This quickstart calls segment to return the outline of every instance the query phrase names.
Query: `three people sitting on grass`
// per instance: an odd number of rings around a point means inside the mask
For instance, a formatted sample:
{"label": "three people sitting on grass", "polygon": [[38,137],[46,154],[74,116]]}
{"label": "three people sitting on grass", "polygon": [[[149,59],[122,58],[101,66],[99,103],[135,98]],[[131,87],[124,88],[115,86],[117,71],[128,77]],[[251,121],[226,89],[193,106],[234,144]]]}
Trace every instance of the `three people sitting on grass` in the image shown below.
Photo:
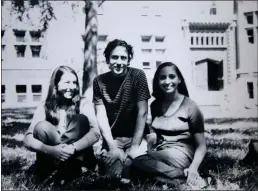
{"label": "three people sitting on grass", "polygon": [[69,171],[69,177],[74,178],[73,174],[78,175],[81,170],[82,161],[93,169],[96,162],[92,147],[99,139],[99,128],[103,138],[101,147],[95,154],[98,159],[100,171],[112,177],[118,177],[130,175],[146,177],[166,183],[180,183],[186,181],[194,185],[199,176],[198,169],[206,153],[206,146],[204,134],[204,121],[203,116],[196,103],[190,99],[183,76],[177,66],[169,62],[164,63],[159,66],[155,74],[153,84],[153,95],[156,99],[151,103],[152,126],[152,133],[148,135],[149,139],[148,146],[144,138],[148,109],[148,100],[150,96],[146,77],[143,71],[129,66],[133,56],[133,47],[123,40],[115,39],[108,44],[104,52],[107,64],[109,65],[110,71],[96,77],[93,82],[93,101],[95,108],[95,113],[91,105],[80,98],[78,78],[74,70],[66,66],[60,66],[53,72],[46,101],[37,107],[32,122],[25,135],[24,142],[25,147],[37,153],[36,166],[41,179],[45,178],[58,167],[64,176]]}

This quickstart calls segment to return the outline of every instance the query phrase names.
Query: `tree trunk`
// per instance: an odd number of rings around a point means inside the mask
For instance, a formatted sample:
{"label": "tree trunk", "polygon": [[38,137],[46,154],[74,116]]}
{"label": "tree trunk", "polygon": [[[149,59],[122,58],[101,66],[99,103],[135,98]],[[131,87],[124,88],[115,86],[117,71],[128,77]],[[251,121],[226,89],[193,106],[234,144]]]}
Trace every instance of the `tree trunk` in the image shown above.
{"label": "tree trunk", "polygon": [[83,95],[87,89],[92,86],[92,83],[95,76],[96,78],[97,72],[97,46],[98,28],[97,15],[97,11],[99,3],[99,1],[93,1],[85,0],[85,35],[83,35],[84,41],[84,58],[83,73],[83,77],[82,84],[83,82],[82,91]]}

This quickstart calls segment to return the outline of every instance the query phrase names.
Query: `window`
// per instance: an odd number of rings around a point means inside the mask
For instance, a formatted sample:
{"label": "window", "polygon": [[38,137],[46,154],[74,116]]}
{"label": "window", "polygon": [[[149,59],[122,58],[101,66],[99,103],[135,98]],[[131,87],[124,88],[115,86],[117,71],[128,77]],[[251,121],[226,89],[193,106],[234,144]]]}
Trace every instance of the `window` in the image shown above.
{"label": "window", "polygon": [[26,48],[26,45],[14,45],[16,50],[17,56],[18,57],[24,57]]}
{"label": "window", "polygon": [[249,43],[254,44],[254,33],[253,28],[248,28],[250,29],[246,29],[248,39]]}
{"label": "window", "polygon": [[27,94],[26,94],[27,92],[26,85],[16,85],[17,100],[17,102],[21,102],[19,103],[26,102],[27,100]]}
{"label": "window", "polygon": [[33,42],[39,42],[39,40],[41,36],[41,31],[39,30],[37,31],[30,31],[30,35],[32,39]]}
{"label": "window", "polygon": [[31,0],[29,1],[31,6],[34,6],[39,4],[39,0]]}
{"label": "window", "polygon": [[26,85],[16,85],[16,93],[26,93],[27,92]]}
{"label": "window", "polygon": [[42,85],[32,85],[31,87],[33,95],[33,101],[36,102],[41,101],[42,91]]}
{"label": "window", "polygon": [[219,91],[223,90],[224,86],[223,73],[223,61],[219,62],[215,62],[212,60],[211,60],[207,62],[208,66],[208,90],[211,91]]}
{"label": "window", "polygon": [[157,67],[163,63],[160,61],[156,61],[156,68],[159,68]]}
{"label": "window", "polygon": [[206,37],[206,45],[209,45],[209,37]]}
{"label": "window", "polygon": [[253,12],[247,12],[249,13],[244,13],[244,16],[245,14],[247,24],[253,24]]}
{"label": "window", "polygon": [[107,39],[107,35],[98,35],[98,41],[101,42],[105,42]]}
{"label": "window", "polygon": [[141,36],[141,41],[144,42],[150,42],[151,38],[151,36]]}
{"label": "window", "polygon": [[13,29],[13,31],[16,37],[16,40],[19,42],[25,42],[25,35],[26,31],[25,30],[21,30]]}
{"label": "window", "polygon": [[254,99],[254,95],[253,88],[254,90],[253,83],[254,82],[247,82],[247,89],[249,96],[250,99]]}
{"label": "window", "polygon": [[155,38],[155,42],[163,42],[165,38],[165,36],[156,36]]}
{"label": "window", "polygon": [[143,62],[142,65],[143,63],[143,68],[146,69],[150,69],[150,62]]}
{"label": "window", "polygon": [[4,54],[6,45],[1,45],[1,51],[2,55],[1,53],[2,57],[1,55],[1,61],[3,61]]}
{"label": "window", "polygon": [[5,85],[1,85],[1,101],[2,103],[5,102],[5,94],[6,90]]}
{"label": "window", "polygon": [[191,45],[193,45],[193,37],[191,37]]}
{"label": "window", "polygon": [[211,45],[213,45],[213,43],[214,37],[211,37]]}
{"label": "window", "polygon": [[223,73],[223,61],[219,61],[208,58],[201,60],[196,62],[195,71],[195,75],[196,87],[208,91],[219,91],[223,90],[224,86]]}
{"label": "window", "polygon": [[31,44],[30,49],[31,47],[32,57],[40,57],[41,45],[32,45]]}
{"label": "window", "polygon": [[203,45],[203,37],[201,37],[201,45]]}
{"label": "window", "polygon": [[210,7],[210,15],[216,15],[217,14],[216,7],[212,7],[211,9]]}
{"label": "window", "polygon": [[2,56],[5,50],[6,45],[1,45],[2,54]]}
{"label": "window", "polygon": [[199,37],[196,37],[196,45],[200,44],[199,43]]}
{"label": "window", "polygon": [[15,7],[24,7],[24,0],[16,0],[11,2],[14,3]]}
{"label": "window", "polygon": [[219,43],[219,37],[216,37],[216,45],[220,44]]}
{"label": "window", "polygon": [[163,55],[165,53],[165,49],[157,49],[155,50],[157,55]]}
{"label": "window", "polygon": [[2,39],[5,33],[5,30],[1,30],[1,37]]}
{"label": "window", "polygon": [[224,37],[221,37],[221,45],[224,45]]}
{"label": "window", "polygon": [[150,54],[152,51],[152,49],[142,49],[142,53],[145,54]]}

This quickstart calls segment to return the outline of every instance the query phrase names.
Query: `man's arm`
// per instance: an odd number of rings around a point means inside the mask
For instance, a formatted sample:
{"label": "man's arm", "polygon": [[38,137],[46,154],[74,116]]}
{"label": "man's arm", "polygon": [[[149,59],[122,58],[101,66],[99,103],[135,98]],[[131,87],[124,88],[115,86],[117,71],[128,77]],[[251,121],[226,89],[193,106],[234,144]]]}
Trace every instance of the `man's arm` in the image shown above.
{"label": "man's arm", "polygon": [[97,121],[99,125],[100,131],[103,137],[107,143],[109,150],[116,149],[117,147],[114,140],[112,135],[110,126],[108,120],[105,107],[104,105],[96,105],[95,103],[95,109]]}
{"label": "man's arm", "polygon": [[137,103],[138,113],[136,121],[136,125],[133,137],[132,139],[131,148],[135,147],[137,148],[141,143],[144,131],[147,118],[148,110],[148,104],[147,100],[143,100],[145,101],[140,101]]}
{"label": "man's arm", "polygon": [[89,122],[90,128],[89,132],[82,137],[82,138],[77,141],[73,143],[76,149],[76,151],[80,151],[85,149],[93,145],[99,140],[100,136],[99,129],[95,114],[94,108],[92,103],[86,98],[82,98],[81,103],[80,112],[87,117]]}

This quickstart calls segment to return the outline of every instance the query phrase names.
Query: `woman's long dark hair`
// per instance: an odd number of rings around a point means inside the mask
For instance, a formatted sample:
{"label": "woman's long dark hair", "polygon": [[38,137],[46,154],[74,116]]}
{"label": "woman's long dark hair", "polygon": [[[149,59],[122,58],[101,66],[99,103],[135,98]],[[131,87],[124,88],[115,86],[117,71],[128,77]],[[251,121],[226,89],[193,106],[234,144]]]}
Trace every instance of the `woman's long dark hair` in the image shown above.
{"label": "woman's long dark hair", "polygon": [[69,122],[72,116],[78,114],[79,114],[80,100],[80,93],[78,77],[75,71],[71,68],[67,66],[60,66],[54,70],[51,77],[47,97],[45,102],[45,106],[46,120],[53,124],[53,125],[57,125],[59,122],[59,110],[61,106],[62,102],[61,103],[61,98],[57,90],[58,83],[59,83],[64,73],[71,73],[75,75],[76,77],[76,89],[74,93],[75,94],[71,101],[68,103],[67,116],[67,122]]}
{"label": "woman's long dark hair", "polygon": [[164,94],[162,90],[160,89],[159,80],[159,76],[161,69],[162,69],[167,66],[173,66],[175,69],[176,73],[181,81],[178,86],[178,92],[183,95],[187,97],[189,97],[189,95],[184,78],[181,72],[177,66],[171,62],[165,62],[158,66],[158,67],[155,73],[153,81],[153,91],[152,95],[156,98],[156,100],[160,101],[164,99]]}

